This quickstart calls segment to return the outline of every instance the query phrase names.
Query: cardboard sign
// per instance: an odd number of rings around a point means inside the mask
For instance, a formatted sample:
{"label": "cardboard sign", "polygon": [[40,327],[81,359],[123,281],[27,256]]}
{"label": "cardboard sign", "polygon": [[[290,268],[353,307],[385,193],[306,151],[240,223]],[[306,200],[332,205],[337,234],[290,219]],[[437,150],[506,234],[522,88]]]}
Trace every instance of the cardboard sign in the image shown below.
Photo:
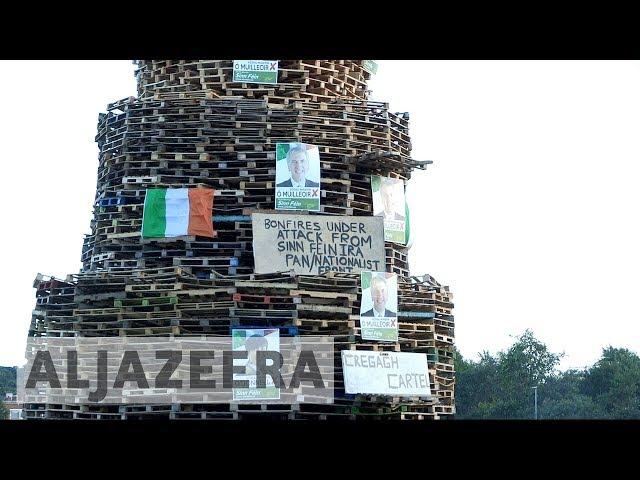
{"label": "cardboard sign", "polygon": [[345,389],[346,393],[353,394],[359,393],[410,396],[431,396],[428,372],[427,356],[423,353],[359,351],[342,350],[341,355]]}
{"label": "cardboard sign", "polygon": [[255,273],[273,273],[293,270],[297,274],[315,275],[330,271],[358,273],[362,271],[376,271],[385,269],[385,253],[383,231],[383,219],[378,217],[333,216],[253,213],[252,217],[253,245]]}

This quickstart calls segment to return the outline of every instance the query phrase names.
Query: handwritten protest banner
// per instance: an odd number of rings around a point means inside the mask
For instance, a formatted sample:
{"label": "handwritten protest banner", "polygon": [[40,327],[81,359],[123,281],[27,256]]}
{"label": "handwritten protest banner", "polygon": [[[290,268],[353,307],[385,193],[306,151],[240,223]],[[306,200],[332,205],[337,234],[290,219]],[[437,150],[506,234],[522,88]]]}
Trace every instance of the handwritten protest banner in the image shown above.
{"label": "handwritten protest banner", "polygon": [[428,374],[427,355],[423,353],[394,352],[356,351],[341,350],[345,389],[346,393],[351,394],[359,393],[413,396],[430,396],[431,392]]}
{"label": "handwritten protest banner", "polygon": [[385,267],[383,217],[326,216],[316,215],[274,214],[253,213],[252,217],[253,245],[255,270],[257,274],[292,270],[296,273],[314,275],[332,271],[358,273],[362,271],[383,271]]}

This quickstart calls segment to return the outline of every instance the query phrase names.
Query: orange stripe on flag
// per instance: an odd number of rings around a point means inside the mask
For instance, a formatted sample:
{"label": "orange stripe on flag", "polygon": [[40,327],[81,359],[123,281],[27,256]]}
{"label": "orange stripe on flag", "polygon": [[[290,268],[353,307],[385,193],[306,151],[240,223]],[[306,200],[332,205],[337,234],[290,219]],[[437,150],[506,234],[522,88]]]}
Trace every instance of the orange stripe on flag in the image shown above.
{"label": "orange stripe on flag", "polygon": [[215,235],[213,228],[212,215],[214,190],[205,188],[195,188],[193,189],[188,189],[189,203],[189,213],[188,234],[213,238]]}

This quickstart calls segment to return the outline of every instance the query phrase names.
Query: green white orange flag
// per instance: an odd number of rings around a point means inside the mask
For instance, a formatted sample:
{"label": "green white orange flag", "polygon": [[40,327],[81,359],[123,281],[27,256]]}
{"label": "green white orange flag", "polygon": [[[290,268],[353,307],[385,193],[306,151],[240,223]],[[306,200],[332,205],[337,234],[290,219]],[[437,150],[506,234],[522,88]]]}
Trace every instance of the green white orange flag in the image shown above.
{"label": "green white orange flag", "polygon": [[146,194],[143,214],[142,237],[171,237],[195,235],[214,238],[212,215],[214,190],[205,188],[178,188],[176,189],[147,189]]}

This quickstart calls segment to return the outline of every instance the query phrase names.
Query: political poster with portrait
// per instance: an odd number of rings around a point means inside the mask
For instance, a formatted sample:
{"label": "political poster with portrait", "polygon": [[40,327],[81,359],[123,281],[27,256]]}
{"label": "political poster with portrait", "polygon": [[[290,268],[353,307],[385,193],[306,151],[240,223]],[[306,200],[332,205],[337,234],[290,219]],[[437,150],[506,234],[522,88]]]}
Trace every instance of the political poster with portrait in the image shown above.
{"label": "political poster with portrait", "polygon": [[[247,359],[234,359],[233,366],[244,366],[244,373],[233,373],[233,380],[248,381],[247,388],[233,388],[233,400],[267,400],[280,398],[280,389],[275,385],[271,376],[266,375],[266,382],[263,388],[258,387],[257,378],[258,352],[264,351],[273,352],[280,352],[279,329],[232,329],[232,351],[247,351]],[[272,365],[272,360],[268,358],[264,360],[267,366]]]}
{"label": "political poster with portrait", "polygon": [[319,150],[317,146],[303,143],[291,142],[293,143],[276,143],[276,187],[275,210],[287,210],[320,211],[320,165]]}
{"label": "political poster with portrait", "polygon": [[373,175],[371,180],[373,203],[373,216],[384,216],[384,223],[385,241],[406,245],[406,210],[404,180]]}
{"label": "political poster with portrait", "polygon": [[361,288],[362,294],[360,308],[360,319],[361,335],[363,340],[371,340],[396,342],[398,338],[398,325],[397,318],[398,306],[397,277],[395,273],[363,271],[361,275]]}
{"label": "political poster with portrait", "polygon": [[278,60],[233,60],[233,82],[268,84],[277,84],[278,80]]}

